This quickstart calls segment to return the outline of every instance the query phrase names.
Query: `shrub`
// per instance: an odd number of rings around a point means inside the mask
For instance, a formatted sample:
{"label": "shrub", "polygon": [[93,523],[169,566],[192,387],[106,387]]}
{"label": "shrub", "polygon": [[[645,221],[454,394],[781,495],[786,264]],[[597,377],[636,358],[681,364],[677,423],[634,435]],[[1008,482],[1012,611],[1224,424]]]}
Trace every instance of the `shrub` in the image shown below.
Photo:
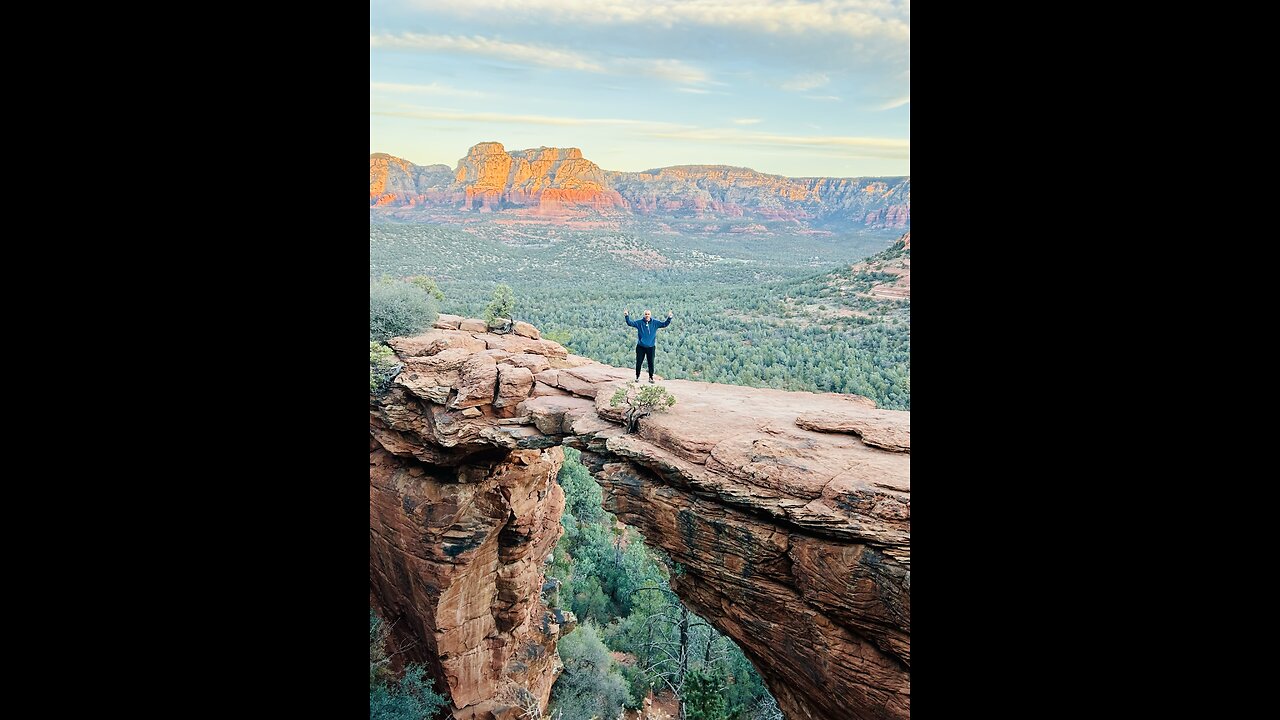
{"label": "shrub", "polygon": [[369,676],[370,698],[370,720],[430,720],[446,702],[445,698],[433,690],[431,679],[427,678],[425,669],[419,665],[409,664],[398,681],[389,669],[389,659],[385,651],[385,644],[389,631],[384,623],[370,607],[370,657]]}
{"label": "shrub", "polygon": [[398,372],[401,366],[391,348],[379,342],[370,342],[369,372],[370,376],[370,384],[369,388],[371,393],[380,393],[386,390]]}
{"label": "shrub", "polygon": [[610,407],[627,406],[625,418],[627,433],[634,433],[638,428],[639,419],[654,412],[664,411],[676,403],[676,398],[660,385],[638,386],[629,382],[617,389],[610,399]]}
{"label": "shrub", "polygon": [[512,319],[514,314],[515,300],[511,287],[505,284],[499,284],[495,289],[490,303],[485,309],[485,320],[492,326],[498,319]]}
{"label": "shrub", "polygon": [[437,301],[443,301],[445,296],[434,280],[426,276],[414,276],[407,278],[407,282],[425,291]]}
{"label": "shrub", "polygon": [[410,663],[405,669],[403,676],[398,682],[386,685],[378,685],[370,690],[370,720],[430,720],[447,701],[433,690],[433,681],[426,677],[426,669],[419,665]]}
{"label": "shrub", "polygon": [[573,631],[563,636],[558,645],[558,653],[565,668],[552,690],[555,707],[565,719],[584,720],[588,718],[617,718],[628,698],[628,683],[622,676],[593,624],[585,620]]}
{"label": "shrub", "polygon": [[392,337],[415,334],[430,327],[438,317],[438,306],[436,300],[426,291],[414,285],[385,277],[370,284],[370,341],[384,342]]}

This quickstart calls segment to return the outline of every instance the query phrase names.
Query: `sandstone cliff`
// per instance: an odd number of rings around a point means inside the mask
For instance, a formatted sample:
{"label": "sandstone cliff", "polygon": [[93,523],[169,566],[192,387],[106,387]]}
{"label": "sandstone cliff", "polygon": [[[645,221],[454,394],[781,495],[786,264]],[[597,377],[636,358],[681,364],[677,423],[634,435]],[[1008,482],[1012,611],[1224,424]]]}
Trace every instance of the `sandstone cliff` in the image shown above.
{"label": "sandstone cliff", "polygon": [[764,219],[824,222],[843,219],[869,227],[906,227],[910,216],[910,179],[901,177],[879,178],[791,178],[760,173],[750,169],[722,166],[678,166],[637,173],[609,173],[608,178],[637,213],[687,213],[725,217],[757,216]]}
{"label": "sandstone cliff", "polygon": [[411,205],[421,201],[423,197],[421,189],[433,187],[445,181],[451,176],[449,168],[443,165],[418,166],[405,160],[382,153],[375,153],[370,156],[370,206]]}
{"label": "sandstone cliff", "polygon": [[638,434],[623,433],[620,412],[606,401],[633,373],[575,356],[526,325],[511,335],[486,334],[482,323],[443,314],[432,332],[390,341],[404,367],[387,394],[370,398],[371,470],[371,593],[383,616],[408,619],[396,627],[401,645],[416,643],[453,696],[455,718],[511,717],[504,693],[519,684],[543,701],[558,669],[554,660],[558,619],[538,601],[541,562],[554,542],[563,499],[554,481],[561,444],[575,445],[605,490],[605,505],[684,567],[671,586],[690,607],[735,640],[758,668],[788,718],[909,718],[910,709],[910,413],[880,410],[858,396],[801,393],[682,381],[663,382],[680,400],[670,412],[642,418]]}
{"label": "sandstone cliff", "polygon": [[370,207],[429,205],[446,206],[467,211],[491,212],[509,208],[528,208],[540,214],[553,214],[577,207],[605,211],[625,209],[626,203],[617,192],[608,187],[603,170],[585,158],[578,148],[539,148],[509,152],[498,142],[484,142],[473,146],[452,172],[443,164],[419,168],[408,161],[383,154],[372,154],[370,161]]}
{"label": "sandstone cliff", "polygon": [[785,220],[805,224],[874,227],[907,227],[910,219],[910,177],[823,178],[789,178],[736,167],[712,165],[676,166],[635,173],[604,171],[584,157],[578,148],[539,148],[508,152],[499,142],[485,142],[474,145],[451,172],[444,164],[421,167],[402,159],[379,153],[370,156],[370,207],[390,211],[398,208],[431,207],[466,213],[488,213],[511,210],[538,215],[553,215],[583,210],[619,216],[641,217],[648,215]]}

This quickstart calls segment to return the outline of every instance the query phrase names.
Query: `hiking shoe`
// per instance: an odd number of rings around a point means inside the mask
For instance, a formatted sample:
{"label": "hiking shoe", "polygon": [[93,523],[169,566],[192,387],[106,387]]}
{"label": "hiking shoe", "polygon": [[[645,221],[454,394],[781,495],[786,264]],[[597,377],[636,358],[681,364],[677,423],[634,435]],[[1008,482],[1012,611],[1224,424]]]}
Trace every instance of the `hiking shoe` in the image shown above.
{"label": "hiking shoe", "polygon": [[651,375],[648,380],[649,385],[650,384],[654,384],[655,382],[653,377]]}

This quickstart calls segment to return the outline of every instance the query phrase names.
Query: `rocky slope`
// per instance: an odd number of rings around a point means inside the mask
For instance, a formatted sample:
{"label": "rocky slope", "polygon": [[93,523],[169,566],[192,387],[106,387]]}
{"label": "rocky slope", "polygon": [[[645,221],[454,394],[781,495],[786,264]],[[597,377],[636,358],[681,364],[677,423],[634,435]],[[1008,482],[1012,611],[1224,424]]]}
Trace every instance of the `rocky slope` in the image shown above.
{"label": "rocky slope", "polygon": [[475,144],[452,172],[445,165],[417,166],[405,160],[377,152],[370,157],[370,207],[405,219],[441,218],[404,211],[408,208],[444,210],[463,213],[513,211],[537,215],[556,215],[586,211],[624,217],[646,216],[783,220],[808,225],[846,225],[872,227],[907,227],[910,219],[910,177],[827,178],[789,178],[736,167],[709,165],[667,167],[636,173],[605,171],[586,159],[578,148],[539,148],[509,152],[498,142]]}
{"label": "rocky slope", "polygon": [[802,393],[683,381],[663,382],[679,400],[672,411],[643,418],[636,434],[623,433],[620,413],[607,400],[633,373],[575,356],[522,323],[515,334],[491,335],[480,321],[443,315],[432,332],[391,342],[403,367],[387,394],[370,397],[371,471],[371,593],[384,618],[406,618],[396,626],[400,647],[414,642],[453,696],[455,718],[513,718],[510,696],[521,686],[542,701],[556,672],[555,639],[565,620],[540,605],[541,563],[555,541],[563,499],[554,480],[561,444],[574,445],[605,490],[605,505],[685,568],[671,583],[686,604],[736,641],[763,675],[788,718],[909,718],[910,709],[910,413],[875,409],[872,401],[855,396]]}
{"label": "rocky slope", "polygon": [[867,276],[878,278],[871,282],[865,295],[875,298],[898,300],[910,300],[910,232],[908,231],[891,247],[861,262],[852,265],[844,272],[833,274],[829,284],[835,287],[842,287],[848,284],[848,279]]}

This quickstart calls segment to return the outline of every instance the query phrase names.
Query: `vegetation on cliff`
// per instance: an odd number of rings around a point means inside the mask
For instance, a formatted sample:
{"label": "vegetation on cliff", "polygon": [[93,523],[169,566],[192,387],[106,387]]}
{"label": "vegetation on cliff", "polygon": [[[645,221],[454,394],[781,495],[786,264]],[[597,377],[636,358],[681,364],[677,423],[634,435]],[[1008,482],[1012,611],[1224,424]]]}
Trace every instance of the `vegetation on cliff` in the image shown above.
{"label": "vegetation on cliff", "polygon": [[775,720],[781,717],[762,680],[738,647],[728,638],[683,606],[668,584],[672,573],[681,572],[659,551],[649,549],[635,530],[623,525],[602,506],[602,489],[581,463],[577,450],[565,447],[565,462],[557,479],[566,493],[566,506],[561,521],[566,531],[555,548],[547,574],[557,588],[547,599],[554,606],[569,608],[579,617],[579,627],[560,640],[559,653],[566,669],[553,688],[551,718],[618,717],[622,708],[638,709],[649,692],[667,692],[684,703],[687,718],[705,720]]}
{"label": "vegetation on cliff", "polygon": [[432,689],[433,682],[426,674],[425,668],[416,664],[408,664],[398,678],[390,669],[390,659],[385,648],[389,630],[385,622],[370,608],[369,646],[370,650],[369,665],[370,720],[425,720],[433,717],[447,701]]}
{"label": "vegetation on cliff", "polygon": [[636,432],[638,421],[651,413],[664,411],[674,405],[678,401],[666,388],[659,385],[644,385],[628,384],[617,389],[609,401],[610,407],[626,406],[625,423],[628,432]]}
{"label": "vegetation on cliff", "polygon": [[515,299],[511,287],[505,284],[499,284],[494,290],[491,301],[485,310],[484,319],[492,326],[498,319],[513,319],[515,311]]}
{"label": "vegetation on cliff", "polygon": [[370,341],[384,342],[392,337],[415,334],[431,327],[438,316],[439,309],[436,297],[418,285],[385,276],[370,283],[370,303],[369,307]]}

